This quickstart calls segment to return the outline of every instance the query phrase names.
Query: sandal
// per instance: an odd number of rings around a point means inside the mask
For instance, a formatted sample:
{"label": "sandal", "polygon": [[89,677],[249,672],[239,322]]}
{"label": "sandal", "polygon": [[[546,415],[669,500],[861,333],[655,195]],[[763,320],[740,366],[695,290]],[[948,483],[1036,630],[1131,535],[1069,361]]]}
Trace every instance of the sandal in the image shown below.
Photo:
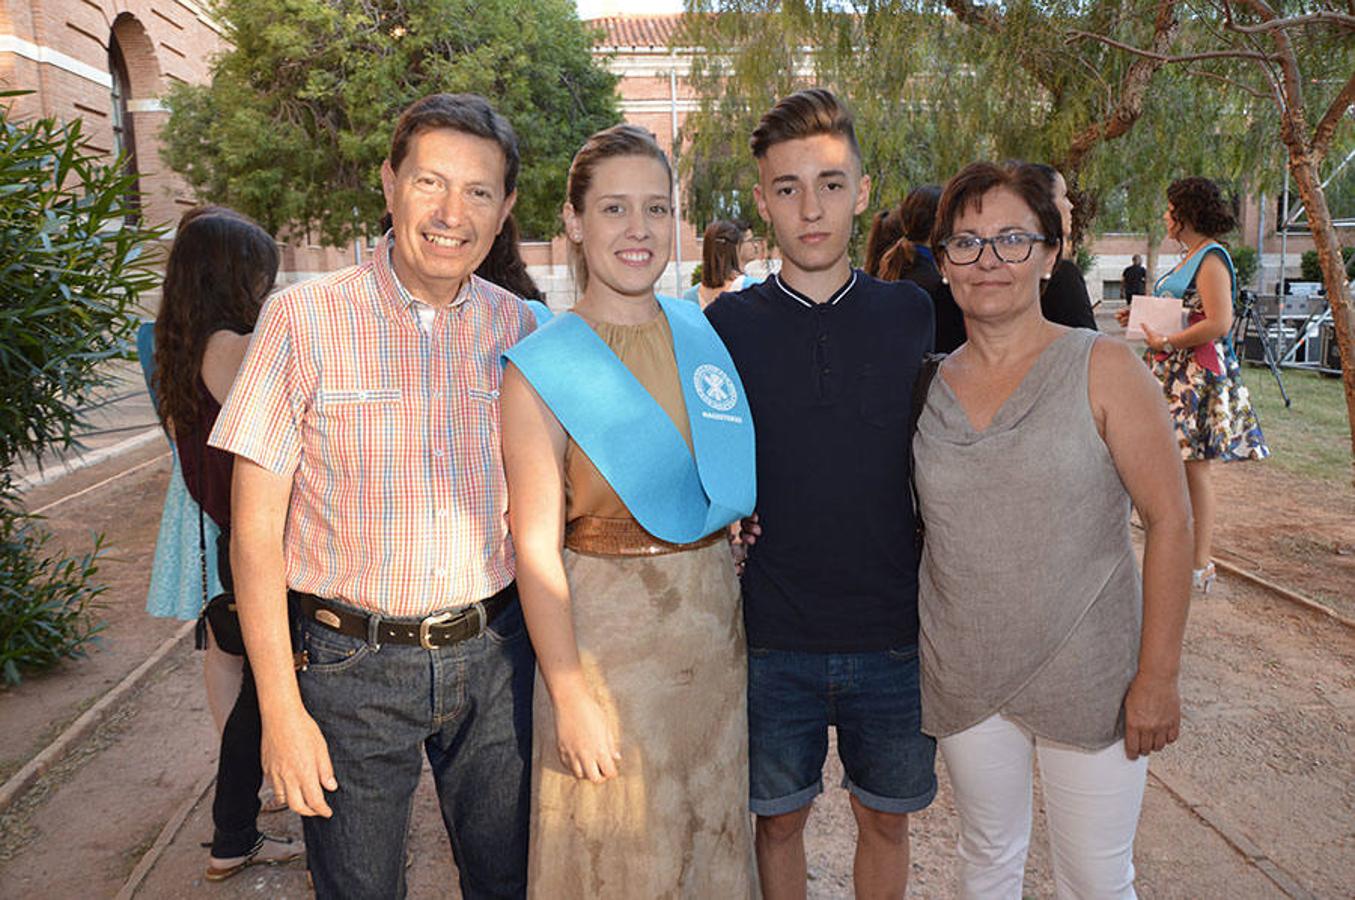
{"label": "sandal", "polygon": [[305,854],[304,846],[301,841],[287,837],[277,837],[260,833],[259,837],[254,846],[247,854],[238,857],[222,858],[210,857],[209,865],[205,872],[205,879],[209,882],[220,882],[226,880],[248,867],[255,865],[280,865],[302,858]]}
{"label": "sandal", "polygon": [[1203,568],[1192,570],[1192,588],[1207,596],[1213,587],[1217,579],[1215,564],[1211,561]]}

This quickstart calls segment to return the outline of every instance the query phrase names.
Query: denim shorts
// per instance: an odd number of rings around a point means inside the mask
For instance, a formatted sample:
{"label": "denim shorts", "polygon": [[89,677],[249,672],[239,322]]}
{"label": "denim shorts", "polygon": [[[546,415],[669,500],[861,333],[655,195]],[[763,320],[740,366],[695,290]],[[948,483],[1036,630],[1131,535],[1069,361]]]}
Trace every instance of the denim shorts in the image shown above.
{"label": "denim shorts", "polygon": [[832,654],[749,648],[748,688],[750,779],[750,811],[759,816],[783,815],[804,807],[823,791],[822,772],[828,749],[828,726],[837,727],[838,754],[844,767],[843,785],[864,807],[884,813],[903,814],[921,810],[931,803],[936,793],[935,740],[921,732],[918,648],[911,646],[887,651]]}

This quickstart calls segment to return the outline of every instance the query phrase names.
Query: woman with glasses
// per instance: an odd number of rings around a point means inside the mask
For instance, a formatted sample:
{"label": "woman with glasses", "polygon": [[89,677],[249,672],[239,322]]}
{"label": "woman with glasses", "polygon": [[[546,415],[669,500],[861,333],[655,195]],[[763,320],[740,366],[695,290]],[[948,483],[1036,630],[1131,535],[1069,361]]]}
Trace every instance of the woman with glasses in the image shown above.
{"label": "woman with glasses", "polygon": [[[1185,468],[1194,521],[1193,588],[1207,594],[1217,577],[1211,555],[1216,504],[1212,484],[1211,462],[1262,459],[1270,455],[1242,379],[1239,365],[1227,336],[1231,330],[1237,285],[1230,254],[1216,239],[1237,227],[1235,219],[1216,184],[1203,177],[1188,177],[1172,182],[1167,191],[1168,204],[1164,219],[1169,237],[1181,243],[1184,253],[1180,262],[1155,283],[1154,294],[1183,298],[1188,321],[1185,327],[1168,335],[1145,328],[1146,362],[1162,384]],[[1128,322],[1128,308],[1116,313],[1122,325]]]}
{"label": "woman with glasses", "polygon": [[[965,320],[967,341],[943,361],[928,391],[914,440],[917,496],[926,532],[919,579],[923,730],[937,737],[952,782],[959,818],[960,896],[972,898],[1020,898],[1030,833],[1033,764],[1039,763],[1050,836],[1057,897],[1134,898],[1132,849],[1150,754],[1176,739],[1179,726],[1178,668],[1189,586],[1189,518],[1184,477],[1159,387],[1124,343],[1050,322],[1040,311],[1040,284],[1058,263],[1062,224],[1044,180],[1031,165],[976,163],[959,172],[945,187],[931,241]],[[1142,579],[1130,537],[1130,504],[1140,510],[1146,533]]]}

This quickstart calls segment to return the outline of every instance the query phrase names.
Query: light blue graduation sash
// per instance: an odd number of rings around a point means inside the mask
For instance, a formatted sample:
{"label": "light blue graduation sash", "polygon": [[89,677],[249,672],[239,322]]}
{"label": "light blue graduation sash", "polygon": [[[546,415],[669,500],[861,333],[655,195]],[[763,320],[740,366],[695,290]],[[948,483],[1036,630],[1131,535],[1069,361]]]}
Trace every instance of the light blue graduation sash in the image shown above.
{"label": "light blue graduation sash", "polygon": [[729,354],[698,306],[676,298],[658,297],[673,336],[676,361],[692,435],[693,453],[666,412],[588,324],[578,315],[558,315],[504,354],[519,370],[647,532],[669,543],[691,543],[752,512],[756,495],[754,431],[745,392]]}
{"label": "light blue graduation sash", "polygon": [[534,317],[538,328],[553,318],[553,313],[546,304],[540,301],[532,300],[523,300],[525,304]]}

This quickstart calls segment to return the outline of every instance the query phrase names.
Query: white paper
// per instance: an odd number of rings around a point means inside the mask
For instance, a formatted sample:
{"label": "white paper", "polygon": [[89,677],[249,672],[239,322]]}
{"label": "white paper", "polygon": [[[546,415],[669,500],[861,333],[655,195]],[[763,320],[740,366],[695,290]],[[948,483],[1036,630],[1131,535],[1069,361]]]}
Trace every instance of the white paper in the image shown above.
{"label": "white paper", "polygon": [[1130,315],[1125,334],[1125,339],[1142,341],[1146,338],[1142,329],[1145,324],[1157,334],[1165,336],[1173,334],[1181,330],[1185,324],[1183,301],[1179,298],[1145,295],[1135,295],[1131,298]]}

